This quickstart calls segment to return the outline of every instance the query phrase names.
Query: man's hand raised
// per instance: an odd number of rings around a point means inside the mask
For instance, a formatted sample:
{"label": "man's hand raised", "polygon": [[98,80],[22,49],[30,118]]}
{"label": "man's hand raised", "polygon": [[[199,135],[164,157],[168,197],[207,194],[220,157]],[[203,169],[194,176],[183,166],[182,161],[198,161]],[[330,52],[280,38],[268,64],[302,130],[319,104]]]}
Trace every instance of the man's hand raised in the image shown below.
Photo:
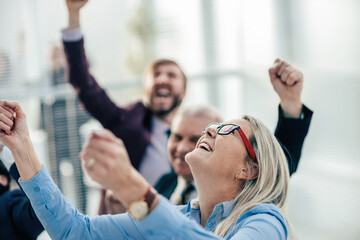
{"label": "man's hand raised", "polygon": [[80,9],[89,1],[87,0],[66,0],[67,7],[69,16],[69,20],[67,29],[70,30],[77,28],[80,26]]}

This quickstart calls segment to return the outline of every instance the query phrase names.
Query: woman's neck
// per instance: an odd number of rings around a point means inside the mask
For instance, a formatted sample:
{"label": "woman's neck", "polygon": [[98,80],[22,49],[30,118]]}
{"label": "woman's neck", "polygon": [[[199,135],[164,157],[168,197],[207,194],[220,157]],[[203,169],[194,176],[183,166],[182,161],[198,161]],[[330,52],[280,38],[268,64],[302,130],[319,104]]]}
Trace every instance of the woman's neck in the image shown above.
{"label": "woman's neck", "polygon": [[212,186],[209,184],[204,184],[205,186],[201,186],[197,185],[200,210],[201,214],[201,225],[204,226],[210,217],[213,212],[215,206],[220,203],[234,199],[237,196],[239,189],[238,183],[234,182],[231,184],[224,184],[221,186]]}

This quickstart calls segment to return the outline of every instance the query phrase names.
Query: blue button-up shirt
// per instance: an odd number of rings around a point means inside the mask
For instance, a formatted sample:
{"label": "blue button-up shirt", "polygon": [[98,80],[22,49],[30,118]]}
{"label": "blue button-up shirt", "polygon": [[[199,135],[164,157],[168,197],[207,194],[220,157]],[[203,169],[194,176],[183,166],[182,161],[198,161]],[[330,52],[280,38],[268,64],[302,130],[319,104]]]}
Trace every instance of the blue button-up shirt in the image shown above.
{"label": "blue button-up shirt", "polygon": [[[191,201],[187,206],[183,206],[180,211],[165,199],[161,197],[158,205],[148,216],[140,221],[134,220],[129,214],[105,215],[90,217],[79,213],[75,207],[63,196],[58,188],[52,180],[47,170],[43,166],[42,170],[29,181],[20,181],[20,184],[29,198],[36,213],[41,222],[52,239],[147,239],[151,240],[172,239],[222,239],[213,233],[217,225],[230,214],[234,206],[234,202],[226,202],[216,205],[211,216],[207,222],[204,228],[200,225],[200,209],[197,201]],[[287,239],[287,234],[286,221],[278,209],[273,204],[260,204],[245,213],[235,222],[224,239]]]}

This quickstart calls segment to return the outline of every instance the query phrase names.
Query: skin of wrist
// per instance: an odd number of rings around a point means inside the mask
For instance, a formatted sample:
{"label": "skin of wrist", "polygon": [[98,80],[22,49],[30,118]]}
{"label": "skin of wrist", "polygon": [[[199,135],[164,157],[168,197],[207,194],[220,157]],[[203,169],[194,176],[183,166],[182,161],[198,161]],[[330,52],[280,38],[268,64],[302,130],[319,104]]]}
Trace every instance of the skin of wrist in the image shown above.
{"label": "skin of wrist", "polygon": [[283,111],[284,116],[290,118],[300,118],[302,110],[302,105],[301,101],[290,102],[286,102],[282,101],[280,104]]}
{"label": "skin of wrist", "polygon": [[129,206],[132,202],[141,200],[142,198],[145,194],[147,190],[149,184],[147,182],[135,169],[131,169],[127,175],[122,179],[121,184],[117,184],[115,188],[112,189],[115,195],[120,201],[124,206],[126,208],[130,207]]}
{"label": "skin of wrist", "polygon": [[70,30],[78,28],[80,25],[80,12],[78,11],[69,11],[68,21],[68,25],[67,29]]}
{"label": "skin of wrist", "polygon": [[11,146],[9,145],[8,147],[12,153],[13,154],[20,154],[25,152],[33,148],[33,145],[29,136],[25,137],[18,138],[16,143]]}
{"label": "skin of wrist", "polygon": [[28,141],[24,141],[20,148],[12,150],[12,153],[19,171],[21,177],[23,181],[26,181],[31,179],[40,171],[42,167],[42,163],[38,160],[35,150],[30,140]]}

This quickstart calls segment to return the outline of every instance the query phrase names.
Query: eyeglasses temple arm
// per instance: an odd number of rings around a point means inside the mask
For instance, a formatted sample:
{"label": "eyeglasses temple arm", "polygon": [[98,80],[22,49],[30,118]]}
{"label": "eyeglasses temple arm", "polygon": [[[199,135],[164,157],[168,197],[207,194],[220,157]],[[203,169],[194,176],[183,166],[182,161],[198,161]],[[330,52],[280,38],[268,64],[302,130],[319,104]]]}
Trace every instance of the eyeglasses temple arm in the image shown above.
{"label": "eyeglasses temple arm", "polygon": [[255,153],[255,152],[248,139],[245,134],[242,130],[241,128],[239,129],[238,130],[238,131],[241,137],[242,138],[248,152],[251,158],[257,163],[257,159]]}

